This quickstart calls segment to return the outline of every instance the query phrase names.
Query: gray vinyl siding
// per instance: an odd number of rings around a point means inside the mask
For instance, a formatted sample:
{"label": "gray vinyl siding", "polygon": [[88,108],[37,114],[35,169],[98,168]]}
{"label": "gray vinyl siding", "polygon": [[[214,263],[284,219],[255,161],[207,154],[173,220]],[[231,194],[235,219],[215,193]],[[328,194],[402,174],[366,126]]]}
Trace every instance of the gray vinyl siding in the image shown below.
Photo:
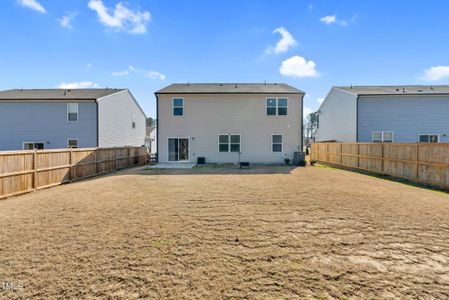
{"label": "gray vinyl siding", "polygon": [[[207,162],[224,163],[234,163],[239,161],[248,161],[254,163],[283,163],[285,158],[293,159],[293,153],[299,149],[301,143],[302,121],[302,94],[277,95],[253,94],[243,95],[216,94],[206,95],[158,95],[158,123],[159,162],[168,162],[168,137],[189,137],[190,162],[196,162],[197,157],[205,157]],[[241,154],[233,152],[225,153],[218,151],[218,134],[241,134]],[[288,98],[288,116],[266,116],[266,97]],[[172,101],[173,97],[184,99],[184,116],[172,116]],[[283,134],[283,151],[272,153],[271,148],[271,134]]]}
{"label": "gray vinyl siding", "polygon": [[[23,142],[44,142],[46,149],[67,148],[67,139],[78,139],[79,147],[95,147],[97,144],[97,120],[96,103],[93,101],[78,104],[79,113],[77,122],[67,122],[67,103],[63,102],[38,102],[34,103],[24,102],[0,102],[0,150],[23,150]],[[72,101],[69,103],[77,103],[77,101]]]}
{"label": "gray vinyl siding", "polygon": [[[102,147],[140,146],[144,145],[146,133],[146,116],[139,106],[136,101],[128,90],[126,90],[98,99],[99,119],[99,146]],[[132,128],[133,115],[136,127]]]}
{"label": "gray vinyl siding", "polygon": [[344,142],[356,141],[357,130],[356,126],[357,104],[357,95],[340,90],[336,88],[332,88],[319,109],[319,128],[317,134],[317,141],[327,141],[334,140]]}
{"label": "gray vinyl siding", "polygon": [[358,111],[358,137],[360,142],[372,142],[372,131],[393,131],[394,137],[394,142],[417,142],[419,134],[440,134],[440,142],[449,142],[449,96],[382,96],[362,96],[359,98]]}

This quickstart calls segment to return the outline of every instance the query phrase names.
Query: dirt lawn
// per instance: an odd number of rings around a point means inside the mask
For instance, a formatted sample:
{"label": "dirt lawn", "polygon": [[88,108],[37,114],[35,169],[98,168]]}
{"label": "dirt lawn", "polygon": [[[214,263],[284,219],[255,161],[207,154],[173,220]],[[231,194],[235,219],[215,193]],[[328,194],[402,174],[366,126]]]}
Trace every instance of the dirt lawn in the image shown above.
{"label": "dirt lawn", "polygon": [[449,194],[424,189],[346,171],[316,167],[292,169],[287,167],[259,167],[249,170],[237,170],[232,167],[185,170],[145,170],[122,173],[62,186],[0,201],[0,298],[10,299],[93,298],[127,299],[140,298],[284,298],[445,298],[449,298]]}

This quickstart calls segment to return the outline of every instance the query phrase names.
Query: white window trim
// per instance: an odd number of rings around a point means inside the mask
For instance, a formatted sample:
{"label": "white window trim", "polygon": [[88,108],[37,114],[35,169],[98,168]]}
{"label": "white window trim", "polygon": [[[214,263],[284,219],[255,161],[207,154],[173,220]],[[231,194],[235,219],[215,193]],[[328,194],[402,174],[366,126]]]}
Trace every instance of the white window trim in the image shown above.
{"label": "white window trim", "polygon": [[[372,134],[371,139],[372,137],[371,141],[374,142],[375,142],[373,138],[373,135],[376,133],[380,133],[381,135],[381,141],[379,142],[383,143],[385,142],[384,135],[384,133],[391,133],[392,139],[391,138],[391,143],[395,142],[394,141],[394,132],[392,131],[373,131]],[[376,143],[378,143],[377,141]],[[390,143],[389,141],[388,143]]]}
{"label": "white window trim", "polygon": [[[272,134],[271,137],[271,152],[274,153],[280,153],[284,152],[283,149],[283,134]],[[281,151],[273,151],[273,144],[278,144],[280,143],[273,143],[273,136],[275,136],[276,135],[280,135],[282,137],[281,146]]]}
{"label": "white window trim", "polygon": [[[73,123],[78,122],[79,118],[79,103],[71,102],[69,103],[67,103],[67,122]],[[77,110],[77,120],[75,121],[70,121],[69,118],[69,105],[71,104],[76,104]]]}
{"label": "white window trim", "polygon": [[[217,145],[217,149],[218,153],[242,153],[242,143],[241,134],[237,134],[229,133],[226,134],[224,133],[220,134],[218,134]],[[220,151],[220,144],[222,144],[224,143],[220,143],[219,137],[221,136],[219,135],[227,135],[229,136],[228,145],[228,152]],[[238,135],[239,137],[239,145],[240,151],[238,152],[231,152],[231,144],[237,144],[235,143],[231,143],[231,138],[229,137],[233,135],[236,136]]]}
{"label": "white window trim", "polygon": [[70,138],[68,139],[67,140],[67,148],[72,148],[74,147],[69,147],[69,141],[74,140],[78,141],[77,142],[77,147],[75,148],[79,148],[79,139],[75,138]]}
{"label": "white window trim", "polygon": [[[183,117],[185,113],[185,99],[181,97],[173,97],[172,100],[172,116],[175,117]],[[182,99],[183,103],[182,107],[180,106],[175,106],[174,104],[174,100],[176,99]],[[182,108],[183,112],[183,114],[181,115],[175,115],[174,113],[174,109],[176,108]]]}
{"label": "white window trim", "polygon": [[[23,151],[25,147],[23,146],[26,144],[33,144],[33,149],[35,149],[34,146],[35,143],[42,143],[44,147],[42,148],[45,149],[45,142],[38,141],[36,142],[24,142],[23,141],[22,146]],[[29,151],[33,151],[31,150],[26,150]]]}
{"label": "white window trim", "polygon": [[[190,161],[191,156],[190,152],[191,142],[190,137],[175,137],[169,136],[171,137],[167,137],[167,162],[170,163],[189,163]],[[179,152],[178,155],[178,160],[176,161],[170,161],[169,158],[169,139],[187,139],[188,141],[188,159],[186,160],[179,160]]]}
{"label": "white window trim", "polygon": [[[427,143],[425,142],[420,142],[420,138],[421,136],[425,136],[436,135],[438,138],[437,143],[440,143],[440,134],[418,134],[418,143]],[[426,142],[429,143],[431,142]]]}
{"label": "white window trim", "polygon": [[[266,97],[265,102],[265,115],[269,117],[273,117],[282,116],[280,117],[288,116],[289,114],[289,98],[287,97]],[[279,106],[278,103],[278,99],[286,99],[287,101],[287,107],[286,105],[287,110],[287,114],[285,115],[278,115],[278,110]],[[274,115],[268,115],[267,111],[268,105],[267,106],[268,99],[275,99],[276,101],[276,107],[275,105],[276,110],[276,114]]]}

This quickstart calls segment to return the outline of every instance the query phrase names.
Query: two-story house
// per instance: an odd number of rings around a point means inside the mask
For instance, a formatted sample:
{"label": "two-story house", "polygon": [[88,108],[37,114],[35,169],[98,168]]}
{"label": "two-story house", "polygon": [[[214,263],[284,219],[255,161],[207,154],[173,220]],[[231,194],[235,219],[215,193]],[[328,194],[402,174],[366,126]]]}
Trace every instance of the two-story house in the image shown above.
{"label": "two-story house", "polygon": [[0,150],[17,150],[95,147],[142,146],[145,141],[146,116],[129,90],[125,89],[112,89],[15,89],[0,92]]}
{"label": "two-story house", "polygon": [[405,86],[357,86],[333,87],[318,110],[319,120],[319,127],[317,133],[317,141],[362,142],[419,142],[430,143],[449,142],[449,85],[432,86],[407,85]]}
{"label": "two-story house", "polygon": [[285,158],[293,159],[294,153],[302,150],[302,108],[304,92],[285,84],[231,84],[227,83],[205,84],[188,84],[173,84],[160,90],[155,93],[157,101],[157,138],[158,158],[159,162],[197,162],[198,157],[204,157],[207,163],[232,163],[243,161],[258,163],[282,163]]}

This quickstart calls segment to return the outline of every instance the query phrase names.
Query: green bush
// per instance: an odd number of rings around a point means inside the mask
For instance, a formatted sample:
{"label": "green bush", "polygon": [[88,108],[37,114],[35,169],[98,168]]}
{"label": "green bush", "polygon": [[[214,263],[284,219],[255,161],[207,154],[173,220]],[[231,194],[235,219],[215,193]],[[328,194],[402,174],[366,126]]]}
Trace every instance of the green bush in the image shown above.
{"label": "green bush", "polygon": [[291,160],[289,158],[285,158],[284,161],[286,165],[289,165]]}

